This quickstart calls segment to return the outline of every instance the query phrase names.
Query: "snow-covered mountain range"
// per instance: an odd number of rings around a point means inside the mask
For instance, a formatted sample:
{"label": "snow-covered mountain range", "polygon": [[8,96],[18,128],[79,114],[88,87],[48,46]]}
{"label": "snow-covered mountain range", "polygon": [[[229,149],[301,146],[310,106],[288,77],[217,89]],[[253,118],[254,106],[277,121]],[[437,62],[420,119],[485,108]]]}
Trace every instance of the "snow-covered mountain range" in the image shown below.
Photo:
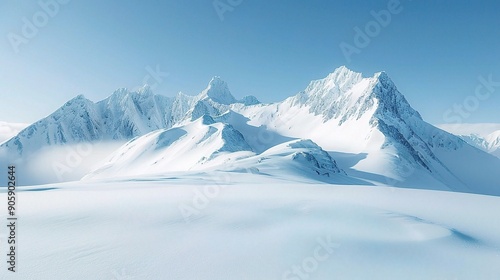
{"label": "snow-covered mountain range", "polygon": [[483,124],[480,123],[476,124],[442,124],[437,126],[443,129],[458,136],[471,145],[496,156],[500,158],[500,124],[491,123]]}
{"label": "snow-covered mountain range", "polygon": [[305,90],[280,102],[262,105],[253,95],[237,100],[230,92],[227,83],[215,76],[198,96],[179,94],[172,98],[156,95],[147,86],[136,92],[130,92],[125,89],[118,90],[105,100],[95,103],[81,96],[72,99],[51,115],[31,125],[1,146],[9,157],[25,158],[48,146],[107,141],[129,141],[92,169],[84,179],[92,179],[166,173],[176,171],[243,170],[262,175],[285,176],[298,176],[309,179],[332,182],[356,179],[368,184],[447,190],[500,195],[500,183],[495,173],[500,169],[500,159],[469,145],[460,138],[433,126],[424,121],[417,111],[413,109],[386,73],[381,72],[367,77],[341,66],[325,78],[311,82]]}
{"label": "snow-covered mountain range", "polygon": [[491,133],[485,136],[477,135],[478,134],[461,135],[459,136],[463,139],[468,143],[483,150],[492,154],[500,158],[500,130]]}
{"label": "snow-covered mountain range", "polygon": [[[51,115],[31,125],[4,145],[9,148],[17,150],[19,154],[28,153],[35,151],[47,145],[74,143],[102,140],[128,140],[162,128],[169,128],[185,119],[187,114],[193,115],[201,114],[206,107],[205,103],[236,103],[249,104],[260,103],[255,97],[250,96],[238,101],[230,94],[226,83],[215,76],[210,82],[207,88],[199,96],[188,96],[180,93],[173,98],[153,94],[149,86],[145,86],[137,92],[130,92],[123,88],[117,90],[109,97],[99,102],[95,103],[80,95],[69,101]],[[217,114],[216,110],[210,113]]]}

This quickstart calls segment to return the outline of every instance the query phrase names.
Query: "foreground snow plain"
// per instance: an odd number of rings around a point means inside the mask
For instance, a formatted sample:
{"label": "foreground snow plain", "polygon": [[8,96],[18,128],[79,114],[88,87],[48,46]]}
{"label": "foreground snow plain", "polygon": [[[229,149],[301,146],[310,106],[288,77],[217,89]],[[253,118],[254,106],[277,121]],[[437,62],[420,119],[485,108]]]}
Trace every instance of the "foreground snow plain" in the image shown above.
{"label": "foreground snow plain", "polygon": [[[18,188],[18,273],[7,272],[4,264],[0,272],[0,279],[204,279],[293,279],[500,279],[500,197],[429,190],[402,189],[382,186],[341,185],[321,183],[306,179],[288,179],[244,172],[216,172],[186,175],[182,173],[140,178],[74,182],[42,186],[22,187]],[[6,214],[3,206],[0,219],[5,220]],[[6,232],[1,230],[0,239],[5,240]]]}

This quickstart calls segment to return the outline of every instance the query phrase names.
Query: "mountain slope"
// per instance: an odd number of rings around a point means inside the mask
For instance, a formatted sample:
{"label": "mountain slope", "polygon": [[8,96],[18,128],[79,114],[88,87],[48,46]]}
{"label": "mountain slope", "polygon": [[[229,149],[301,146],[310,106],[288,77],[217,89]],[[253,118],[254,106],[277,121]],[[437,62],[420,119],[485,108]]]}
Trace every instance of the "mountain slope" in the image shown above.
{"label": "mountain slope", "polygon": [[[500,167],[500,162],[488,155],[475,150],[462,140],[423,121],[420,115],[412,108],[387,75],[383,72],[367,78],[344,67],[340,67],[324,79],[311,82],[304,91],[279,103],[269,105],[262,108],[236,107],[234,109],[249,119],[252,125],[263,126],[283,136],[298,138],[310,138],[328,151],[340,151],[356,157],[361,154],[367,155],[352,166],[351,176],[362,173],[373,178],[379,176],[375,182],[415,187],[425,182],[425,188],[429,188],[493,194],[500,194],[499,181],[493,175]],[[467,163],[461,160],[462,154],[473,157],[469,160],[476,162],[482,172],[466,168]],[[414,182],[409,179],[425,178]],[[464,166],[458,166],[456,162],[462,162]]]}
{"label": "mountain slope", "polygon": [[[160,129],[140,137],[135,138],[114,152],[105,163],[88,174],[84,179],[103,179],[107,178],[152,175],[160,175],[165,173],[189,171],[209,171],[220,170],[236,172],[249,170],[253,173],[281,176],[294,177],[324,181],[333,181],[333,177],[338,174],[345,174],[327,152],[310,140],[298,139],[279,144],[261,153],[256,153],[254,148],[246,142],[244,135],[231,125],[220,122],[215,122],[212,117],[205,115],[198,119],[185,125],[175,127],[168,129]],[[246,131],[246,136],[250,132]]]}
{"label": "mountain slope", "polygon": [[463,123],[458,124],[441,124],[437,126],[453,134],[458,136],[472,146],[487,152],[500,158],[500,124],[496,123],[477,123],[473,124]]}
{"label": "mountain slope", "polygon": [[[204,137],[211,127],[221,133],[232,129],[242,137],[239,141],[251,148],[242,150],[258,155],[285,143],[299,139],[311,139],[319,150],[325,151],[331,156],[340,155],[339,164],[349,175],[377,184],[407,187],[458,191],[500,195],[499,181],[495,175],[500,168],[500,160],[471,146],[459,138],[425,122],[417,111],[413,109],[386,73],[382,72],[367,77],[341,66],[323,79],[312,81],[305,90],[281,102],[270,104],[261,104],[253,96],[238,100],[231,94],[226,83],[216,76],[198,96],[179,94],[173,98],[154,95],[147,86],[137,92],[118,90],[105,100],[94,103],[79,95],[53,114],[29,127],[0,147],[23,156],[43,147],[59,144],[90,142],[104,140],[130,140],[139,136],[133,144],[138,146],[139,140],[149,143],[164,133],[173,137],[166,129],[188,127],[197,120],[210,118],[215,124],[206,124],[190,137]],[[183,152],[196,154],[196,162],[177,166],[187,172],[195,167],[203,157],[210,158],[219,148],[222,135],[216,149],[202,150],[191,142],[183,140],[187,148]],[[183,139],[180,135],[174,135],[174,142]],[[295,158],[312,159],[307,154]],[[218,169],[224,169],[221,163],[217,163]],[[168,172],[170,167],[161,169]],[[126,159],[126,149],[122,159]],[[476,163],[472,168],[469,162]]]}
{"label": "mountain slope", "polygon": [[166,119],[160,114],[173,102],[169,98],[153,95],[148,87],[138,92],[129,92],[124,89],[118,90],[105,100],[95,103],[80,95],[69,101],[59,109],[47,117],[29,126],[13,138],[2,145],[10,150],[16,150],[19,155],[28,154],[36,151],[45,146],[99,141],[100,140],[120,140],[129,139],[163,127],[167,125]]}
{"label": "mountain slope", "polygon": [[252,96],[248,96],[241,100],[236,100],[229,91],[227,84],[218,77],[214,77],[209,83],[206,89],[196,96],[188,96],[181,93],[172,98],[153,94],[149,86],[145,86],[137,92],[130,92],[125,89],[118,89],[109,97],[99,102],[95,103],[80,95],[74,98],[50,115],[21,131],[18,135],[7,141],[2,146],[10,150],[15,150],[20,155],[29,154],[46,146],[72,143],[91,142],[102,140],[128,140],[162,128],[169,128],[193,115],[192,121],[207,113],[215,114],[213,110],[207,109],[215,104],[220,106],[232,103],[251,104],[259,104],[258,100]]}
{"label": "mountain slope", "polygon": [[5,141],[10,139],[15,136],[22,130],[28,126],[28,124],[20,123],[11,123],[0,121],[0,144],[1,144]]}
{"label": "mountain slope", "polygon": [[251,153],[251,148],[245,141],[242,135],[230,125],[214,122],[210,116],[206,115],[185,126],[157,130],[132,140],[117,150],[105,164],[92,173],[87,178],[144,175],[164,172],[183,171],[201,169],[208,165],[219,156],[231,153],[242,152],[246,154]]}
{"label": "mountain slope", "polygon": [[488,142],[488,152],[500,158],[500,130],[498,130],[490,134],[486,137],[486,141]]}

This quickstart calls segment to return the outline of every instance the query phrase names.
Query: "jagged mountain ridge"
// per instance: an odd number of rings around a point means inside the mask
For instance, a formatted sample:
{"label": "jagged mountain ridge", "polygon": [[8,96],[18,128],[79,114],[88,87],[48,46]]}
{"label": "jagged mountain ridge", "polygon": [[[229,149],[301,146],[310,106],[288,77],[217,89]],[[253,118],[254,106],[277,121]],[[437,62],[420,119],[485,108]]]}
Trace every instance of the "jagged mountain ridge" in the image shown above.
{"label": "jagged mountain ridge", "polygon": [[500,158],[500,129],[487,135],[483,136],[474,133],[466,135],[457,135],[471,145]]}
{"label": "jagged mountain ridge", "polygon": [[[343,128],[348,130],[355,126],[360,127],[364,134],[361,138],[362,142],[359,149],[352,149],[358,152],[363,150],[367,144],[365,140],[373,136],[374,129],[378,129],[383,135],[391,138],[406,148],[411,154],[422,166],[426,167],[425,159],[415,150],[415,145],[420,145],[420,149],[433,158],[429,146],[442,145],[445,140],[450,140],[448,144],[455,148],[462,145],[461,141],[446,139],[453,136],[443,131],[438,130],[434,131],[438,137],[434,137],[427,142],[423,142],[415,131],[415,127],[427,129],[432,129],[430,125],[425,123],[418,112],[412,108],[390,79],[384,72],[376,73],[373,77],[363,78],[360,73],[356,73],[344,67],[340,67],[324,79],[311,82],[306,90],[280,103],[270,105],[267,110],[260,110],[256,116],[248,116],[260,124],[270,123],[279,130],[285,123],[283,119],[290,124],[287,129],[292,131],[291,135],[296,137],[298,133],[293,133],[294,123],[301,123],[297,119],[304,116],[297,111],[306,111],[310,116],[319,116],[323,123],[331,124],[330,129]],[[325,143],[328,149],[344,148]],[[251,110],[244,108],[241,112],[245,115],[250,115]],[[287,115],[291,108],[296,111],[292,113]],[[323,137],[329,140],[336,141],[331,137]]]}
{"label": "jagged mountain ridge", "polygon": [[451,133],[461,138],[470,145],[496,156],[500,159],[500,124],[496,123],[449,123],[447,124],[438,124],[437,126],[442,129]]}
{"label": "jagged mountain ridge", "polygon": [[[340,151],[356,154],[367,154],[366,158],[359,161],[352,168],[366,172],[380,174],[398,181],[404,181],[410,177],[418,177],[431,176],[453,190],[473,192],[479,184],[491,193],[499,193],[499,181],[491,177],[500,167],[499,161],[478,151],[460,139],[423,121],[419,113],[412,108],[384,71],[367,78],[344,67],[340,67],[323,79],[314,81],[302,92],[279,103],[269,105],[263,109],[243,108],[238,112],[250,119],[254,126],[265,126],[284,136],[311,139],[328,151]],[[482,168],[468,170],[456,164],[464,156],[475,162],[481,163]],[[315,129],[304,130],[305,124]]]}
{"label": "jagged mountain ridge", "polygon": [[[145,86],[137,92],[131,92],[124,88],[116,90],[112,95],[105,99],[96,103],[86,99],[83,95],[79,95],[68,102],[49,116],[29,126],[17,135],[2,145],[21,154],[28,154],[48,145],[53,145],[84,142],[90,142],[102,140],[128,140],[162,128],[169,128],[187,119],[193,119],[193,115],[201,116],[206,113],[217,114],[214,104],[219,104],[218,101],[225,102],[241,103],[244,105],[260,103],[255,96],[247,96],[240,100],[236,100],[230,93],[226,83],[218,77],[214,77],[209,83],[207,89],[197,96],[190,96],[180,93],[172,98],[153,94],[149,86]],[[207,108],[213,108],[209,112]]]}
{"label": "jagged mountain ridge", "polygon": [[[246,141],[250,143],[254,152],[260,153],[291,139],[310,139],[323,149],[330,152],[345,152],[352,155],[365,156],[350,167],[352,175],[363,173],[381,175],[392,180],[386,183],[402,183],[410,177],[425,177],[441,183],[443,189],[485,193],[497,193],[497,181],[485,178],[500,165],[499,161],[485,156],[460,139],[423,121],[418,112],[411,107],[386,73],[380,72],[371,77],[365,77],[344,67],[340,67],[323,79],[311,82],[305,90],[281,102],[270,104],[258,104],[253,97],[246,97],[239,101],[232,96],[226,83],[217,77],[213,78],[206,89],[196,96],[178,95],[174,99],[152,94],[147,87],[136,93],[120,90],[101,102],[94,103],[80,96],[72,100],[49,117],[29,127],[3,146],[23,151],[46,145],[83,141],[94,141],[102,139],[131,139],[156,130],[185,125],[204,116],[209,116],[218,122],[226,123],[242,133]],[[477,172],[468,171],[455,164],[461,154],[465,154],[489,165]]]}

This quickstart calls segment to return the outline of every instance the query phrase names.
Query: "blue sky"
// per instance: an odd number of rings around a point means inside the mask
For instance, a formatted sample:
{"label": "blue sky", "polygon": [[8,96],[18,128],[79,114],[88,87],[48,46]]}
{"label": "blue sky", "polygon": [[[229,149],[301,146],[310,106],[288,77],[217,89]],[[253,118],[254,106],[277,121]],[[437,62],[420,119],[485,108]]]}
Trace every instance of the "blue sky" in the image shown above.
{"label": "blue sky", "polygon": [[[79,94],[96,101],[106,98],[118,87],[136,88],[146,80],[155,85],[155,93],[172,96],[180,91],[192,95],[199,93],[213,76],[218,75],[228,82],[230,89],[237,98],[251,94],[266,102],[279,101],[304,89],[310,80],[322,78],[339,66],[344,65],[367,76],[379,71],[386,71],[413,106],[430,123],[463,122],[500,122],[500,84],[484,88],[480,101],[474,91],[481,85],[479,77],[500,82],[500,5],[498,1],[420,1],[400,0],[396,10],[387,8],[396,1],[355,1],[283,0],[279,1],[245,0],[220,0],[216,10],[213,0],[155,1],[85,1],[69,0],[57,2],[58,10],[49,15],[39,3],[53,3],[57,0],[25,1],[0,1],[0,120],[14,122],[33,122],[51,113],[69,99]],[[355,44],[356,26],[362,31],[372,27],[368,44]],[[373,12],[388,11],[392,18],[376,28]],[[346,58],[340,46],[343,42],[357,48],[357,52]],[[35,25],[36,31],[23,35],[26,20]],[[156,70],[161,72],[158,81],[146,77]],[[224,12],[222,7],[231,8]]]}

